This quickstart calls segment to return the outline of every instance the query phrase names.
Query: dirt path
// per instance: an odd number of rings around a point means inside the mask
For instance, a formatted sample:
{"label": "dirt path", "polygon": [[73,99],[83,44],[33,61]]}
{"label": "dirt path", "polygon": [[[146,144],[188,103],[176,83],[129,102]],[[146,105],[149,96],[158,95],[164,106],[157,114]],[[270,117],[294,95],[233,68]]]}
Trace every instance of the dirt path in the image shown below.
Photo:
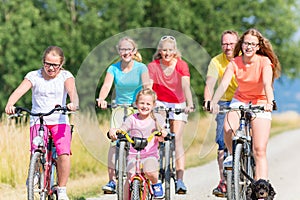
{"label": "dirt path", "polygon": [[[292,200],[296,200],[300,199],[300,195],[295,191],[298,191],[300,176],[300,172],[299,168],[300,164],[300,159],[298,154],[300,141],[300,130],[289,131],[273,137],[269,142],[268,147],[269,173],[270,180],[277,193],[275,199],[281,200],[285,199]],[[211,194],[212,190],[218,182],[218,170],[216,160],[203,166],[189,169],[185,172],[185,181],[188,188],[188,192],[186,196],[176,195],[171,199],[178,200],[180,199],[195,200],[193,199],[202,200],[210,199],[209,200],[221,199],[215,197]],[[86,200],[111,200],[116,199],[116,195],[103,195],[103,196],[93,198],[89,198]]]}

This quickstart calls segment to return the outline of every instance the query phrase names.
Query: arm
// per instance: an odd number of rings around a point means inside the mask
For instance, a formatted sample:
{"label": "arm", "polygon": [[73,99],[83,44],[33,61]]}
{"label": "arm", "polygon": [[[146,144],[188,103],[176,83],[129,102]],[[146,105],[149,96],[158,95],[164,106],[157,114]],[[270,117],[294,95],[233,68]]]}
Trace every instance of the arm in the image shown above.
{"label": "arm", "polygon": [[187,112],[192,112],[194,108],[193,102],[192,95],[190,87],[190,77],[188,76],[183,76],[182,79],[182,88],[185,95],[186,100],[187,104],[187,108],[188,108]]}
{"label": "arm", "polygon": [[206,84],[204,90],[204,103],[203,108],[204,110],[208,110],[209,109],[208,106],[208,101],[212,101],[211,100],[213,96],[214,90],[215,85],[217,81],[217,79],[211,76],[207,76],[206,79]]}
{"label": "arm", "polygon": [[10,96],[7,103],[5,108],[5,112],[8,114],[13,114],[14,112],[14,105],[28,90],[32,87],[32,83],[27,79],[25,78],[17,88]]}
{"label": "arm", "polygon": [[267,100],[267,103],[265,107],[265,111],[272,111],[273,107],[273,103],[272,102],[274,99],[274,95],[272,85],[272,76],[273,72],[272,71],[272,67],[270,66],[265,66],[262,73],[262,76],[264,87],[265,92]]}
{"label": "arm", "polygon": [[148,71],[147,71],[143,73],[141,77],[143,85],[144,90],[146,88],[152,88],[152,84],[153,80],[151,83],[150,78]]}
{"label": "arm", "polygon": [[104,110],[107,106],[107,102],[105,100],[108,95],[111,88],[114,80],[114,76],[112,74],[108,73],[106,73],[105,79],[103,84],[99,93],[98,102],[98,107],[104,108]]}
{"label": "arm", "polygon": [[73,110],[71,111],[75,111],[79,106],[79,99],[75,83],[75,79],[72,77],[67,79],[66,78],[65,85],[66,89],[70,99],[70,103],[68,104],[67,105],[68,109]]}
{"label": "arm", "polygon": [[218,108],[216,108],[218,102],[223,95],[227,89],[234,73],[233,69],[227,67],[224,73],[222,80],[215,93],[211,102],[211,109],[213,112],[214,113],[218,112]]}

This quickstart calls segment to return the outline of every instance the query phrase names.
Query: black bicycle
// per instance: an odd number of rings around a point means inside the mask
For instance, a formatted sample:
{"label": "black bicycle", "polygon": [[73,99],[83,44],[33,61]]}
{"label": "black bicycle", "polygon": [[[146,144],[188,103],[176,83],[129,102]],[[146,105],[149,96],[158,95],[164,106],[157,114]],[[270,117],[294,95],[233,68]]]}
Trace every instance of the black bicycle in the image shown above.
{"label": "black bicycle", "polygon": [[75,113],[69,111],[67,107],[56,106],[56,107],[47,113],[32,113],[29,109],[20,107],[15,107],[15,114],[10,115],[9,117],[18,117],[23,116],[22,111],[27,112],[29,115],[38,117],[40,125],[38,132],[40,133],[31,141],[38,147],[31,156],[29,170],[28,172],[27,191],[28,200],[47,200],[57,199],[57,188],[58,184],[57,173],[57,159],[56,148],[53,141],[52,135],[49,131],[48,138],[48,144],[44,143],[45,126],[44,117],[52,114],[56,112],[61,112],[62,114],[66,114]]}
{"label": "black bicycle", "polygon": [[[246,193],[247,187],[254,178],[255,174],[255,162],[253,152],[252,143],[251,126],[251,122],[255,117],[256,113],[260,112],[264,112],[264,106],[254,106],[250,103],[249,105],[245,106],[239,106],[238,108],[224,107],[220,107],[220,112],[227,112],[236,111],[240,112],[240,117],[239,128],[236,130],[232,139],[233,149],[233,164],[232,168],[225,168],[227,180],[227,199],[233,199],[237,200],[246,199]],[[273,103],[273,110],[277,109],[275,101]]]}
{"label": "black bicycle", "polygon": [[[118,200],[123,200],[123,195],[124,191],[123,190],[125,181],[127,176],[126,171],[126,158],[128,154],[129,146],[129,144],[125,137],[121,134],[118,135],[118,140],[116,141],[116,145],[115,166],[115,171],[117,182],[117,192]],[[112,103],[107,105],[107,108],[114,109],[122,109],[123,118],[122,121],[124,122],[128,116],[134,113],[134,106],[131,104],[117,104],[113,102]],[[115,116],[112,116],[113,120],[115,120]],[[114,123],[118,123],[115,121],[111,122]],[[106,195],[109,192],[105,192]]]}
{"label": "black bicycle", "polygon": [[175,141],[175,133],[172,133],[170,129],[170,117],[169,119],[170,112],[175,112],[173,113],[178,114],[183,113],[185,109],[179,108],[174,108],[161,106],[154,108],[155,112],[157,112],[162,111],[166,113],[165,122],[165,128],[168,133],[168,135],[164,138],[164,142],[160,142],[159,147],[159,153],[160,157],[159,164],[160,167],[159,172],[159,179],[164,183],[165,189],[165,199],[167,200],[171,199],[171,180],[173,179],[175,187],[176,189],[176,170]]}

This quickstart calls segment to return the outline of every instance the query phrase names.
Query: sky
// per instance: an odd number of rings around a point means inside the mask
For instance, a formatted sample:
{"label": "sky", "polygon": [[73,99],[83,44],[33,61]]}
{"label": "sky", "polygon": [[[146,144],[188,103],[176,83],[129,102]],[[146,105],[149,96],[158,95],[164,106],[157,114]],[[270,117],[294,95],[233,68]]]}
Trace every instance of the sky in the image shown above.
{"label": "sky", "polygon": [[277,80],[276,79],[274,85],[275,91],[274,89],[275,100],[277,101],[278,109],[279,110],[275,112],[295,111],[299,113],[300,115],[300,79],[291,80],[284,76],[283,76]]}

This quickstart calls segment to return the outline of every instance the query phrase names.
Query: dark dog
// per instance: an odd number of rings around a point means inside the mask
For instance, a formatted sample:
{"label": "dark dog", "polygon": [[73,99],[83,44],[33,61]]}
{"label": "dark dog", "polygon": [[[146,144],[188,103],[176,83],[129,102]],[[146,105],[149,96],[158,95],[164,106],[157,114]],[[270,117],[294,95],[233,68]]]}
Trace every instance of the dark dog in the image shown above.
{"label": "dark dog", "polygon": [[264,179],[260,179],[256,181],[253,181],[248,187],[246,193],[247,200],[273,200],[276,193],[275,192],[272,186],[269,181],[263,180]]}

